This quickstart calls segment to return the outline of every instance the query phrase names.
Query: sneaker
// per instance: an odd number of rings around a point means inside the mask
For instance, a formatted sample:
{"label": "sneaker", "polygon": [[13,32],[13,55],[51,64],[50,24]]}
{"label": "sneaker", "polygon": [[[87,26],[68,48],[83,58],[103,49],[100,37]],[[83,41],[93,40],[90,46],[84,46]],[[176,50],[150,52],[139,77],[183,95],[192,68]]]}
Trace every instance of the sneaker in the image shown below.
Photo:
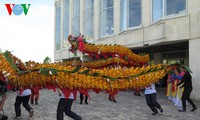
{"label": "sneaker", "polygon": [[16,120],[21,120],[21,117],[17,117],[17,116],[12,119]]}
{"label": "sneaker", "polygon": [[192,112],[198,109],[196,108],[198,107],[195,107],[190,111]]}
{"label": "sneaker", "polygon": [[177,110],[180,112],[185,112],[187,111],[183,109],[181,110]]}
{"label": "sneaker", "polygon": [[30,110],[29,115],[30,119],[32,117],[34,112],[33,110],[34,109]]}
{"label": "sneaker", "polygon": [[153,112],[152,115],[155,115],[159,112]]}
{"label": "sneaker", "polygon": [[36,100],[35,105],[38,105],[38,102]]}

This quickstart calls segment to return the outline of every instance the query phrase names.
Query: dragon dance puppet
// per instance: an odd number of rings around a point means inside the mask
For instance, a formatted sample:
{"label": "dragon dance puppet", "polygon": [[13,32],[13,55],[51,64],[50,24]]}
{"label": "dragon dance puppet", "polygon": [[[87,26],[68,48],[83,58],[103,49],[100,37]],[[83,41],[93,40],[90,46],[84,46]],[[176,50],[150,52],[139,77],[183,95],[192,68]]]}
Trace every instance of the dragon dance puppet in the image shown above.
{"label": "dragon dance puppet", "polygon": [[150,83],[154,83],[158,81],[165,76],[167,70],[167,66],[162,64],[152,65],[147,65],[149,59],[149,55],[140,55],[134,54],[131,50],[124,46],[120,45],[98,45],[87,43],[84,36],[74,37],[69,34],[68,39],[69,43],[71,44],[70,51],[76,54],[77,51],[79,51],[85,55],[88,55],[90,59],[89,61],[76,61],[76,65],[72,65],[73,61],[54,63],[49,63],[41,64],[30,61],[25,64],[18,58],[7,51],[0,55],[0,72],[4,74],[8,80],[8,89],[16,88],[20,88],[22,90],[28,87],[32,87],[36,86],[40,88],[46,88],[56,90],[56,88],[60,88],[61,90],[65,91],[65,94],[69,94],[71,91],[76,90],[84,94],[88,95],[87,91],[92,90],[96,92],[102,91],[106,91],[111,94],[116,94],[116,92],[114,91],[131,89],[140,87],[141,88],[145,87],[150,85]]}

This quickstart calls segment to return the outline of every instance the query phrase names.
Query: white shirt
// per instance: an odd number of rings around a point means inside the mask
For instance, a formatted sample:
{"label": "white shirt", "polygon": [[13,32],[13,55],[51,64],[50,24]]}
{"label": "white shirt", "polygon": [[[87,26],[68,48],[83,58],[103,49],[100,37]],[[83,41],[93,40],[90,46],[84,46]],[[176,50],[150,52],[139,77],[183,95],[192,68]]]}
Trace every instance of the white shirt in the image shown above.
{"label": "white shirt", "polygon": [[151,84],[149,87],[145,87],[145,94],[151,94],[156,93],[155,84]]}
{"label": "white shirt", "polygon": [[29,89],[25,89],[25,91],[24,89],[20,95],[20,91],[17,92],[17,95],[20,96],[26,96],[31,95],[31,90]]}

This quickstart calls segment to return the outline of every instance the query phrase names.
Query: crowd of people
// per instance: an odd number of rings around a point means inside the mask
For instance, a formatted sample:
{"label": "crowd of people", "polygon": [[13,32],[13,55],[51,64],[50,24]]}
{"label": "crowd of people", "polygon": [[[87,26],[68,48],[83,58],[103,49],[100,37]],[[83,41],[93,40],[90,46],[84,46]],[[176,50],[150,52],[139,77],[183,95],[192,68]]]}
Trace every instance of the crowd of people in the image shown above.
{"label": "crowd of people", "polygon": [[192,78],[190,73],[192,73],[192,71],[186,66],[177,66],[170,72],[172,73],[168,73],[167,87],[166,92],[166,96],[167,96],[169,100],[173,101],[175,106],[178,106],[183,108],[177,111],[181,112],[185,112],[186,111],[186,107],[188,101],[192,106],[193,107],[191,111],[195,111],[197,108],[193,101],[190,99],[190,95],[193,89],[192,82]]}
{"label": "crowd of people", "polygon": [[182,105],[181,98],[183,90],[183,88],[180,88],[178,85],[178,84],[183,78],[184,72],[179,70],[181,69],[178,67],[177,67],[175,68],[170,72],[172,73],[168,73],[167,85],[166,94],[167,98],[168,96],[168,100],[173,101],[175,106],[179,106],[180,108]]}

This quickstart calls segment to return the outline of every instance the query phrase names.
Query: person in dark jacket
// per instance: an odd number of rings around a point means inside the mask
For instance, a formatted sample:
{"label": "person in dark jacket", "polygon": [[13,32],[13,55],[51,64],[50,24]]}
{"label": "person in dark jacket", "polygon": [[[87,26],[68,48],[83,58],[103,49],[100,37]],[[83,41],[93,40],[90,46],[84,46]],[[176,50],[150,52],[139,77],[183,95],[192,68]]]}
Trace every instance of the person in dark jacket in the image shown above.
{"label": "person in dark jacket", "polygon": [[177,86],[184,87],[184,89],[181,100],[182,100],[182,105],[183,109],[181,110],[177,110],[180,112],[185,112],[186,110],[186,100],[192,105],[193,109],[190,111],[192,112],[196,110],[197,108],[196,106],[190,98],[190,95],[193,89],[192,84],[192,78],[189,72],[186,68],[187,67],[181,66],[181,71],[185,72],[183,77],[182,81],[177,84]]}

